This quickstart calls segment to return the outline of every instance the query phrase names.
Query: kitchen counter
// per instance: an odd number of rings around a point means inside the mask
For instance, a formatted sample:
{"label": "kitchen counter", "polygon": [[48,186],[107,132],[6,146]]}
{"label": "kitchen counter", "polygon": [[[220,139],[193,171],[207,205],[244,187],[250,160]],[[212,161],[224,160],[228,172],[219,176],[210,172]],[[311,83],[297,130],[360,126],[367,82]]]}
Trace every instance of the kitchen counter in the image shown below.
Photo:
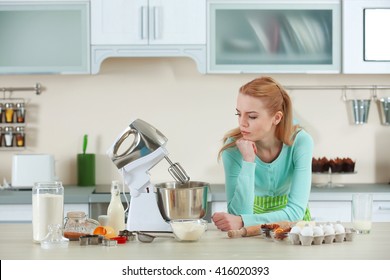
{"label": "kitchen counter", "polygon": [[359,235],[351,242],[307,246],[293,245],[287,242],[278,243],[264,239],[260,236],[232,239],[227,237],[227,233],[217,230],[213,224],[209,224],[208,229],[198,242],[181,242],[168,238],[157,238],[151,243],[142,243],[136,240],[112,247],[97,245],[80,246],[78,241],[71,241],[68,248],[42,249],[39,244],[32,243],[32,224],[0,224],[0,260],[28,260],[32,259],[51,260],[132,260],[201,260],[205,259],[238,260],[254,260],[258,259],[271,260],[332,260],[336,259],[345,260],[390,260],[390,223],[374,223],[371,234]]}
{"label": "kitchen counter", "polygon": [[[310,199],[315,200],[320,198],[323,199],[329,197],[332,199],[338,199],[342,200],[346,199],[350,200],[352,193],[361,192],[370,192],[374,193],[374,197],[377,195],[383,197],[385,196],[387,200],[390,200],[390,184],[345,184],[345,187],[323,188],[313,186],[311,189]],[[95,187],[88,187],[66,186],[64,188],[64,197],[65,203],[90,203],[109,202],[111,195],[108,193],[95,193]],[[32,193],[31,190],[12,190],[6,189],[4,190],[0,190],[0,204],[31,204],[31,197]],[[210,192],[209,201],[215,202],[226,201],[225,187],[224,184],[212,184],[210,187]]]}

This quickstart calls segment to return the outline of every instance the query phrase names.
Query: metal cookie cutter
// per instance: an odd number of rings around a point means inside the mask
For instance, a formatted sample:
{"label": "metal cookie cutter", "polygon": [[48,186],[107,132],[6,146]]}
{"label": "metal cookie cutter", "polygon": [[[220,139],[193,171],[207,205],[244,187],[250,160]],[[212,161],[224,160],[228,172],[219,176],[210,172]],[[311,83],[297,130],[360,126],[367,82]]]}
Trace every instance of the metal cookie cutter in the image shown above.
{"label": "metal cookie cutter", "polygon": [[134,232],[126,230],[121,230],[123,231],[119,231],[119,236],[125,236],[127,239],[127,241],[131,241],[135,240],[136,234]]}
{"label": "metal cookie cutter", "polygon": [[79,238],[80,244],[81,246],[92,245],[97,245],[102,243],[103,237],[104,236],[98,235],[84,235],[86,236],[82,236]]}
{"label": "metal cookie cutter", "polygon": [[103,239],[102,244],[104,246],[113,247],[117,246],[117,240]]}

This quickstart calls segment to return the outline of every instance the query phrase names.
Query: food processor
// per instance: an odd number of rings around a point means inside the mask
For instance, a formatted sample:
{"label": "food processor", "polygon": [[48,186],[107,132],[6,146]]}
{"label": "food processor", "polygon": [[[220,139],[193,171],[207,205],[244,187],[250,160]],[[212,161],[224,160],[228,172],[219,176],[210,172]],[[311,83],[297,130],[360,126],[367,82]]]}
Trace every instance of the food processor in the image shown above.
{"label": "food processor", "polygon": [[[158,130],[148,123],[140,119],[136,119],[119,135],[107,153],[122,175],[124,184],[129,189],[131,197],[126,228],[131,231],[173,232],[169,222],[172,218],[169,213],[174,213],[175,219],[182,219],[195,218],[200,219],[204,217],[206,212],[208,184],[201,182],[193,182],[179,163],[172,163],[168,156],[168,152],[166,148],[167,138]],[[173,182],[154,185],[150,182],[150,177],[149,170],[165,158],[169,164],[168,171],[176,181]],[[126,149],[120,146],[126,146],[125,143],[128,143]]]}

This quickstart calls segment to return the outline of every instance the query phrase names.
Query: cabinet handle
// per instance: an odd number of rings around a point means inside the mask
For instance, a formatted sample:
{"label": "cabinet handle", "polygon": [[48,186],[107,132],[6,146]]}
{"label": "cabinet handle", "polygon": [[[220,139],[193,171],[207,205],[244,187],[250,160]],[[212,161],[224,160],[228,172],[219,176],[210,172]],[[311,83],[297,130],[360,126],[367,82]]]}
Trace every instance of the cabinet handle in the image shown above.
{"label": "cabinet handle", "polygon": [[387,207],[379,206],[378,209],[381,210],[385,211],[390,210],[390,207]]}
{"label": "cabinet handle", "polygon": [[148,11],[147,7],[143,6],[141,8],[141,39],[147,39],[148,35]]}
{"label": "cabinet handle", "polygon": [[153,15],[154,21],[153,25],[154,31],[154,40],[160,39],[160,27],[159,29],[160,23],[160,14],[159,7],[153,7]]}

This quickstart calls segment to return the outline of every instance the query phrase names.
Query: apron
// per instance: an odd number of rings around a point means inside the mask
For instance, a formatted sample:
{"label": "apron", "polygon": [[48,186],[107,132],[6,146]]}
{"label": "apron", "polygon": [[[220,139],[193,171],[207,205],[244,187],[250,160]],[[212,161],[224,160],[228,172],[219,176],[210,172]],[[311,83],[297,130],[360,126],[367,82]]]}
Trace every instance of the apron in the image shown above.
{"label": "apron", "polygon": [[[283,209],[287,204],[288,200],[287,195],[281,195],[283,196],[265,197],[259,196],[255,196],[253,211],[254,214],[259,214],[272,212]],[[308,206],[305,211],[304,216],[302,220],[306,221],[310,221],[311,220],[311,216]]]}

